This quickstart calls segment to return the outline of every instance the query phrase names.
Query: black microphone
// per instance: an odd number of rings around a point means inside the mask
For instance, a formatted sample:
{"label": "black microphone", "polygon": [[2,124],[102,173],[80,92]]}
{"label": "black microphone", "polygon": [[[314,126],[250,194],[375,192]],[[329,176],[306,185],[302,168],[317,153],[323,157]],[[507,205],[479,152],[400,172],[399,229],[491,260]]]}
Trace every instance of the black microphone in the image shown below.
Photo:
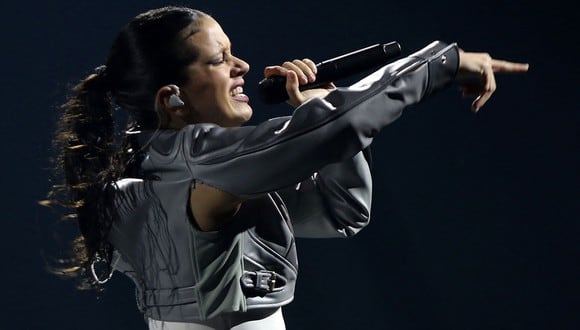
{"label": "black microphone", "polygon": [[[301,90],[311,89],[324,86],[334,81],[384,65],[401,54],[401,46],[395,41],[385,44],[377,44],[336,57],[316,64],[317,70],[316,81],[313,83],[302,85],[298,88]],[[267,104],[272,104],[284,102],[289,98],[285,88],[286,78],[281,76],[272,76],[259,82],[258,89],[259,95],[262,101]]]}

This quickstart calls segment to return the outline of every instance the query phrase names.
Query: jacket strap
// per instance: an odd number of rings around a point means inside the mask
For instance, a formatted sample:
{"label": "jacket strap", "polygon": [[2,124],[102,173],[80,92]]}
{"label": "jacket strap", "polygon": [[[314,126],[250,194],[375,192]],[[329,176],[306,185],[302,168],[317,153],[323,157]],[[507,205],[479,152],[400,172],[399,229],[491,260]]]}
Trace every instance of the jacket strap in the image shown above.
{"label": "jacket strap", "polygon": [[241,278],[241,283],[244,294],[248,297],[263,296],[270,292],[280,291],[280,287],[284,285],[286,281],[282,276],[273,271],[261,270],[256,271],[244,271]]}
{"label": "jacket strap", "polygon": [[144,302],[145,306],[149,307],[154,306],[170,306],[175,305],[188,304],[196,302],[197,293],[194,285],[189,287],[176,288],[164,289],[148,289],[143,292],[144,297]]}

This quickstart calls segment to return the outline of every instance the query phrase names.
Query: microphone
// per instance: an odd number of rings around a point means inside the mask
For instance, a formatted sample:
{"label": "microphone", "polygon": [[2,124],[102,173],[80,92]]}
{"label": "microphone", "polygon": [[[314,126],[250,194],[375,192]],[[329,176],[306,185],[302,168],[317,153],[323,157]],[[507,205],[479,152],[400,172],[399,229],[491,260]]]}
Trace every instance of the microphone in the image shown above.
{"label": "microphone", "polygon": [[[384,44],[377,44],[345,54],[316,64],[317,69],[316,82],[299,86],[300,90],[312,89],[326,85],[334,81],[345,78],[349,76],[387,64],[391,60],[400,55],[401,51],[401,47],[396,41]],[[258,87],[259,96],[262,101],[267,104],[272,104],[284,102],[289,98],[285,88],[286,78],[281,76],[272,76],[259,82]]]}

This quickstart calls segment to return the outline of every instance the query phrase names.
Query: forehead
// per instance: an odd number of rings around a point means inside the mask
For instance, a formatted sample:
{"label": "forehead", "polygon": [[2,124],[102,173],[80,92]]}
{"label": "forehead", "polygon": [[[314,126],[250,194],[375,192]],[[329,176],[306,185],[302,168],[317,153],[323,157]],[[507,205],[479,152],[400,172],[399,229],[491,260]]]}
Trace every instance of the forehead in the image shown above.
{"label": "forehead", "polygon": [[[221,51],[222,49],[230,47],[230,41],[229,39],[219,24],[212,17],[203,17],[200,21],[198,25],[191,25],[183,31],[186,36],[186,41],[201,51]],[[193,33],[196,29],[198,32]]]}

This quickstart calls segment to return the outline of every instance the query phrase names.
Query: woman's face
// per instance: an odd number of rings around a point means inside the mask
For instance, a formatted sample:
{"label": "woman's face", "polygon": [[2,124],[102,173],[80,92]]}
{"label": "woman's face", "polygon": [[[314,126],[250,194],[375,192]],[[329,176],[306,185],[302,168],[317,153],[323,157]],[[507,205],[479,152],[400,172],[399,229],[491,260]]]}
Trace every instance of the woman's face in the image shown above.
{"label": "woman's face", "polygon": [[[244,81],[243,76],[249,71],[249,65],[232,54],[230,40],[216,21],[210,17],[204,17],[199,21],[198,31],[186,38],[185,42],[191,47],[195,47],[199,54],[198,59],[186,68],[189,78],[189,82],[181,87],[181,96],[190,112],[186,119],[187,124],[198,123],[213,123],[226,127],[240,126],[252,117],[252,109],[248,103],[249,99],[243,92]],[[187,27],[184,32],[187,33]]]}

